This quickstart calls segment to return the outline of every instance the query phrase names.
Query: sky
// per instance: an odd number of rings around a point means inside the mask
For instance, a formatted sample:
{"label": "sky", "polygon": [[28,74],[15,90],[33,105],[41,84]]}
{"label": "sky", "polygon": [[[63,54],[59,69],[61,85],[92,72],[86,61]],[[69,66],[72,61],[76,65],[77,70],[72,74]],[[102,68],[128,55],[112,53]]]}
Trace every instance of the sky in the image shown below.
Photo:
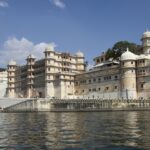
{"label": "sky", "polygon": [[139,44],[141,44],[140,40],[142,35],[146,30],[150,29],[150,0],[0,0],[0,67],[6,67],[9,60],[14,59],[20,64],[24,63],[27,56],[32,53],[39,59],[44,57],[44,49],[49,45],[57,51],[62,52],[69,52],[75,54],[78,50],[82,51],[85,55],[85,59],[91,64],[93,62],[93,58],[99,55],[104,51],[113,46],[116,42],[120,41],[125,40]]}

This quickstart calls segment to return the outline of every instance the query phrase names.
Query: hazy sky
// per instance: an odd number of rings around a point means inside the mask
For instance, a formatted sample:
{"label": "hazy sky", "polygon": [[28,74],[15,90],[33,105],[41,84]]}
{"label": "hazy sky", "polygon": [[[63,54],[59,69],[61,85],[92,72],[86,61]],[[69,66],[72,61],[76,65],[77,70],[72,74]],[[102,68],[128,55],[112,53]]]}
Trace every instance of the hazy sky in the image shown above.
{"label": "hazy sky", "polygon": [[43,57],[43,50],[47,44],[47,43],[51,43],[52,46],[57,44],[56,50],[61,51],[65,51],[73,53],[76,53],[79,49],[85,53],[86,60],[87,60],[91,63],[93,58],[98,55],[100,55],[102,51],[104,51],[113,46],[114,43],[121,40],[126,40],[137,43],[137,44],[141,44],[140,39],[143,32],[150,28],[150,0],[0,0],[0,66],[6,66],[6,65],[10,59],[16,59],[19,63],[26,58],[27,54],[34,53],[38,57]]}

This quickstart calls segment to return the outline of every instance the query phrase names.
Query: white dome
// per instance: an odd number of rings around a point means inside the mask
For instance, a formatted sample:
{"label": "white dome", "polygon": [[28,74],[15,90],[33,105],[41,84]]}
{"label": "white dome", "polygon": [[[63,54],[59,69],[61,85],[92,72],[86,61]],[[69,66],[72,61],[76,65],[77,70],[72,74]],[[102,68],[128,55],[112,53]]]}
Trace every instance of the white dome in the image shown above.
{"label": "white dome", "polygon": [[80,51],[79,50],[76,54],[76,56],[80,57],[84,57],[84,54]]}
{"label": "white dome", "polygon": [[150,37],[150,31],[147,31],[143,33],[142,38],[146,38]]}
{"label": "white dome", "polygon": [[54,46],[50,44],[45,48],[45,51],[54,51]]}
{"label": "white dome", "polygon": [[12,66],[16,65],[16,62],[13,60],[12,59],[9,63],[10,66]]}
{"label": "white dome", "polygon": [[26,58],[30,59],[31,58],[35,59],[35,56],[31,54]]}
{"label": "white dome", "polygon": [[136,60],[138,56],[131,52],[127,49],[127,51],[122,54],[121,57],[121,61],[128,60]]}

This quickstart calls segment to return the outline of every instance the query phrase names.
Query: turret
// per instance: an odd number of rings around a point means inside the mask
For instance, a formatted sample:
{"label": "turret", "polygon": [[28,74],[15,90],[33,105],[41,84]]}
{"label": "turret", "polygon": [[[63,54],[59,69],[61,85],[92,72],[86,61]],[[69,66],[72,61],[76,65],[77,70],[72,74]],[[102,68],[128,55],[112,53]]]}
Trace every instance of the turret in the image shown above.
{"label": "turret", "polygon": [[54,48],[50,43],[45,49],[44,54],[45,52],[45,58],[49,58],[54,56],[55,50],[54,52]]}
{"label": "turret", "polygon": [[54,57],[55,53],[54,48],[50,43],[47,48],[46,46],[45,52],[44,50],[45,56],[45,97],[54,97],[54,82],[53,84],[54,76],[54,59],[55,55]]}
{"label": "turret", "polygon": [[81,71],[85,71],[85,64],[84,59],[84,55],[80,50],[76,53],[77,65],[77,70]]}
{"label": "turret", "polygon": [[147,32],[144,32],[141,39],[142,43],[143,49],[144,54],[146,55],[150,54],[150,31],[145,31]]}
{"label": "turret", "polygon": [[127,51],[121,55],[121,95],[122,99],[135,99],[137,98],[136,83],[136,63],[137,55],[134,54],[127,49]]}
{"label": "turret", "polygon": [[16,66],[16,62],[13,60],[11,60],[8,65],[7,67],[8,75],[8,79],[7,92],[7,96],[13,98],[15,97],[15,80]]}
{"label": "turret", "polygon": [[27,96],[28,98],[33,97],[33,93],[34,89],[33,91],[34,83],[34,74],[33,76],[34,69],[35,57],[33,55],[29,55],[26,60],[27,60]]}

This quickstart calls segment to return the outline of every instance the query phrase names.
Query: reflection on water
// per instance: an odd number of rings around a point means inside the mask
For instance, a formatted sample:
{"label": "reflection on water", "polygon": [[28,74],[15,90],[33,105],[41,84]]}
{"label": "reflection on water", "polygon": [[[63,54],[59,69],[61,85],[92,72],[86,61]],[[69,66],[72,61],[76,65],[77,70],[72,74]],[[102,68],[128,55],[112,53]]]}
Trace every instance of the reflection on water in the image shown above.
{"label": "reflection on water", "polygon": [[141,112],[143,111],[135,112],[123,112],[120,111],[116,112],[100,112],[64,113],[15,113],[0,113],[0,149],[5,150],[20,150],[24,149],[31,150],[29,149],[39,150],[43,149],[48,150],[61,150],[59,149],[68,150],[137,150],[145,150],[150,148],[150,131],[149,127],[150,123],[149,115],[150,117],[150,112]]}

